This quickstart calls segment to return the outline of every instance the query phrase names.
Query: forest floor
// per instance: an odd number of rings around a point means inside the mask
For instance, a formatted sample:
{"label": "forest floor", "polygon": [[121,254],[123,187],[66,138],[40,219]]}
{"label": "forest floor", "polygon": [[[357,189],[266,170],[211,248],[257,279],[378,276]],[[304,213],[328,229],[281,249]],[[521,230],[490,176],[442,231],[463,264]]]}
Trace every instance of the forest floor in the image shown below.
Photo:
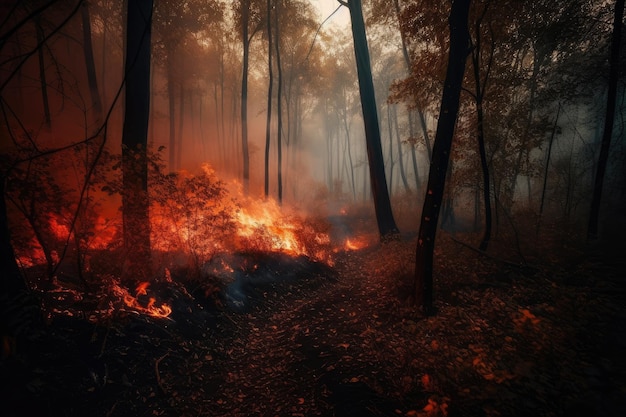
{"label": "forest floor", "polygon": [[5,416],[380,416],[625,416],[626,408],[626,261],[599,248],[585,253],[573,251],[522,268],[476,252],[442,232],[437,244],[435,292],[437,315],[425,318],[407,303],[413,266],[414,238],[336,254],[332,276],[319,276],[272,285],[256,292],[256,303],[243,313],[218,309],[184,325],[174,320],[129,315],[96,325],[80,318],[57,318],[38,336],[19,346],[16,354],[0,362],[3,384],[0,413]]}

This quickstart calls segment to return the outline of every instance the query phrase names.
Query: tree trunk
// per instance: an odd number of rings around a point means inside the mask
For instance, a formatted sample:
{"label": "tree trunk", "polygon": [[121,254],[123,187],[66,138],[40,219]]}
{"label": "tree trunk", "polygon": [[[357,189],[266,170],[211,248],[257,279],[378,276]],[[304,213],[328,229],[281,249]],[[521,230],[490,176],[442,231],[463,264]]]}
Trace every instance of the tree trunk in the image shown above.
{"label": "tree trunk", "polygon": [[5,174],[0,177],[0,270],[3,271],[0,283],[0,294],[8,294],[12,295],[27,289],[26,284],[20,272],[16,259],[10,236],[5,195]]}
{"label": "tree trunk", "polygon": [[475,100],[477,120],[477,141],[483,178],[483,195],[485,210],[485,224],[484,233],[480,244],[479,249],[483,251],[487,249],[491,236],[492,220],[492,216],[490,196],[490,182],[488,161],[486,155],[484,125],[484,109],[483,105],[484,87],[481,82],[480,73],[480,50],[481,46],[480,33],[481,18],[477,21],[475,26],[476,34],[476,40],[472,52],[472,60],[475,85]]}
{"label": "tree trunk", "polygon": [[182,156],[183,150],[183,142],[184,134],[183,136],[184,122],[185,100],[185,95],[184,84],[181,78],[179,86],[180,88],[179,108],[178,133],[178,139],[176,143],[177,148],[176,151],[176,166],[177,170],[181,170],[183,160]]}
{"label": "tree trunk", "polygon": [[442,202],[451,146],[459,107],[460,95],[465,69],[466,59],[470,51],[470,38],[467,24],[470,4],[471,0],[454,0],[452,4],[449,21],[450,31],[450,46],[448,64],[443,90],[442,99],[429,174],[428,184],[423,207],[416,251],[416,264],[414,285],[415,303],[421,306],[423,313],[427,315],[434,315],[433,302],[433,258],[434,246],[441,203]]}
{"label": "tree trunk", "polygon": [[168,61],[167,74],[168,81],[167,82],[168,88],[169,120],[169,168],[170,172],[176,171],[176,138],[175,115],[175,87],[174,64],[174,45],[169,44],[167,48]]}
{"label": "tree trunk", "polygon": [[38,16],[35,21],[38,49],[39,74],[40,78],[40,83],[45,121],[45,125],[49,128],[51,127],[51,116],[48,96],[44,54],[44,36],[43,29],[41,26],[40,18]]}
{"label": "tree trunk", "polygon": [[100,122],[102,118],[102,105],[98,88],[92,43],[91,32],[91,25],[89,8],[89,4],[86,0],[82,5],[81,12],[83,35],[83,46],[86,69],[91,98],[91,102],[93,107],[93,112],[96,123]]}
{"label": "tree trunk", "polygon": [[127,48],[125,69],[126,77],[125,112],[122,137],[122,164],[123,180],[122,201],[124,246],[126,255],[122,278],[127,282],[148,280],[151,273],[150,230],[149,205],[147,183],[147,135],[149,114],[150,84],[151,21],[153,4],[152,0],[128,0],[127,31]]}
{"label": "tree trunk", "polygon": [[379,125],[369,53],[362,10],[361,0],[350,0],[348,4],[351,18],[351,24],[359,83],[359,87],[364,123],[371,185],[378,228],[381,239],[399,234],[392,212],[386,180]]}
{"label": "tree trunk", "polygon": [[397,107],[394,106],[393,111],[393,116],[394,126],[396,133],[396,139],[398,151],[399,159],[399,165],[400,173],[405,192],[409,193],[410,189],[406,173],[402,152],[402,144],[400,135],[398,118],[397,111]]}
{"label": "tree trunk", "polygon": [[277,172],[278,200],[279,204],[282,203],[283,195],[282,163],[282,91],[283,83],[282,78],[283,78],[281,62],[280,49],[279,17],[280,0],[277,0],[275,8],[275,15],[274,13],[276,35],[275,39],[276,57],[276,62],[278,74],[277,87]]}
{"label": "tree trunk", "polygon": [[389,192],[390,198],[393,194],[393,180],[394,168],[395,162],[394,164],[393,147],[393,134],[392,125],[391,108],[389,104],[387,106],[387,119],[389,142],[389,147],[388,151],[389,157]]}
{"label": "tree trunk", "polygon": [[273,83],[273,71],[272,50],[273,46],[272,39],[271,10],[271,0],[267,0],[267,21],[268,43],[268,72],[269,78],[268,83],[267,106],[266,124],[265,153],[264,169],[265,173],[264,180],[264,194],[266,198],[269,196],[269,164],[270,150],[271,128],[272,105]]}
{"label": "tree trunk", "polygon": [[[540,203],[539,214],[539,221],[540,221],[543,214],[548,175],[552,150],[554,140],[557,130],[558,126],[558,122],[561,108],[561,104],[559,103],[550,138],[547,153],[546,164],[544,172],[542,191]],[[539,232],[539,223],[537,225],[537,235]]]}
{"label": "tree trunk", "polygon": [[248,83],[249,61],[249,50],[250,46],[249,31],[249,14],[250,0],[242,0],[242,31],[243,53],[242,78],[241,95],[241,125],[242,129],[241,134],[243,165],[243,185],[244,193],[248,195],[249,189],[249,157],[248,134],[247,106],[248,96]]}
{"label": "tree trunk", "polygon": [[623,0],[616,0],[614,16],[614,23],[611,47],[609,83],[608,90],[605,122],[603,135],[594,183],[588,227],[587,238],[587,242],[598,239],[598,226],[603,184],[609,155],[610,144],[612,137],[615,113],[618,80],[619,82],[621,32],[625,1]]}

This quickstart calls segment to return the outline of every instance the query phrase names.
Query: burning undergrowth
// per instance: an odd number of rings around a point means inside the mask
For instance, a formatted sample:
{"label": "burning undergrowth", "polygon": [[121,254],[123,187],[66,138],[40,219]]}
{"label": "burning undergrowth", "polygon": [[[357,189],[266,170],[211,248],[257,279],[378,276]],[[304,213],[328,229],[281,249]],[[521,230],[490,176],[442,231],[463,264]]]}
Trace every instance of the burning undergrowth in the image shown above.
{"label": "burning undergrowth", "polygon": [[[99,188],[107,193],[100,201],[94,194],[84,205],[79,217],[71,217],[72,204],[65,204],[68,210],[46,211],[38,223],[31,221],[22,225],[16,249],[33,288],[46,297],[46,309],[49,316],[81,316],[95,323],[121,315],[137,315],[170,320],[181,320],[181,311],[195,314],[200,310],[213,311],[226,309],[239,312],[246,311],[260,300],[265,293],[280,285],[307,284],[316,285],[333,276],[334,256],[340,251],[357,250],[367,245],[367,239],[353,236],[345,224],[347,218],[344,212],[334,216],[323,213],[312,216],[292,208],[280,205],[271,198],[245,196],[237,184],[227,184],[218,179],[214,171],[206,164],[196,175],[188,172],[167,173],[157,164],[150,177],[151,246],[154,273],[147,282],[120,282],[121,270],[126,255],[121,242],[121,221],[117,220],[119,213],[107,217],[102,209],[105,198],[113,199],[121,192],[118,179],[109,180]],[[28,213],[33,219],[38,214]]]}

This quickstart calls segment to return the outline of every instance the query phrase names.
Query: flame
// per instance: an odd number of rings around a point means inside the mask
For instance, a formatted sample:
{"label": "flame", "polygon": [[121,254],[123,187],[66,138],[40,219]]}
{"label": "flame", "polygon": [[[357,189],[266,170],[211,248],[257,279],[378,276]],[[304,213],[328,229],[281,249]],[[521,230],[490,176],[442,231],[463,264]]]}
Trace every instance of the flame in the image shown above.
{"label": "flame", "polygon": [[156,299],[153,297],[149,297],[148,301],[145,307],[140,302],[138,298],[140,296],[147,296],[147,289],[151,283],[145,282],[141,282],[136,289],[136,295],[132,296],[127,290],[116,284],[114,291],[120,295],[126,306],[138,312],[157,318],[166,318],[173,312],[170,306],[166,304],[156,305]]}
{"label": "flame", "polygon": [[237,236],[244,238],[253,238],[256,236],[260,236],[268,241],[271,250],[280,251],[294,255],[308,255],[304,244],[300,241],[296,235],[299,228],[294,222],[288,220],[282,213],[280,208],[274,200],[270,200],[263,202],[257,202],[237,211],[234,219],[237,224]]}
{"label": "flame", "polygon": [[147,295],[147,289],[150,284],[148,283],[150,282],[140,282],[136,288],[136,296],[143,295]]}
{"label": "flame", "polygon": [[349,238],[347,238],[344,244],[344,250],[349,251],[354,251],[359,250],[367,246],[367,243],[361,239]]}

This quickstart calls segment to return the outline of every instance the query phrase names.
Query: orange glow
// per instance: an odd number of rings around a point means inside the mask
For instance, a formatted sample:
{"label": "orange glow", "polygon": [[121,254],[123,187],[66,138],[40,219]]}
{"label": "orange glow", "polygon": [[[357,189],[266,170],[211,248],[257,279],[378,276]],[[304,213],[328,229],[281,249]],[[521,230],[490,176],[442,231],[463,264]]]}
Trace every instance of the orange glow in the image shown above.
{"label": "orange glow", "polygon": [[66,240],[69,235],[69,227],[61,222],[59,220],[56,215],[49,214],[50,220],[49,218],[49,223],[50,229],[56,238],[60,240]]}

